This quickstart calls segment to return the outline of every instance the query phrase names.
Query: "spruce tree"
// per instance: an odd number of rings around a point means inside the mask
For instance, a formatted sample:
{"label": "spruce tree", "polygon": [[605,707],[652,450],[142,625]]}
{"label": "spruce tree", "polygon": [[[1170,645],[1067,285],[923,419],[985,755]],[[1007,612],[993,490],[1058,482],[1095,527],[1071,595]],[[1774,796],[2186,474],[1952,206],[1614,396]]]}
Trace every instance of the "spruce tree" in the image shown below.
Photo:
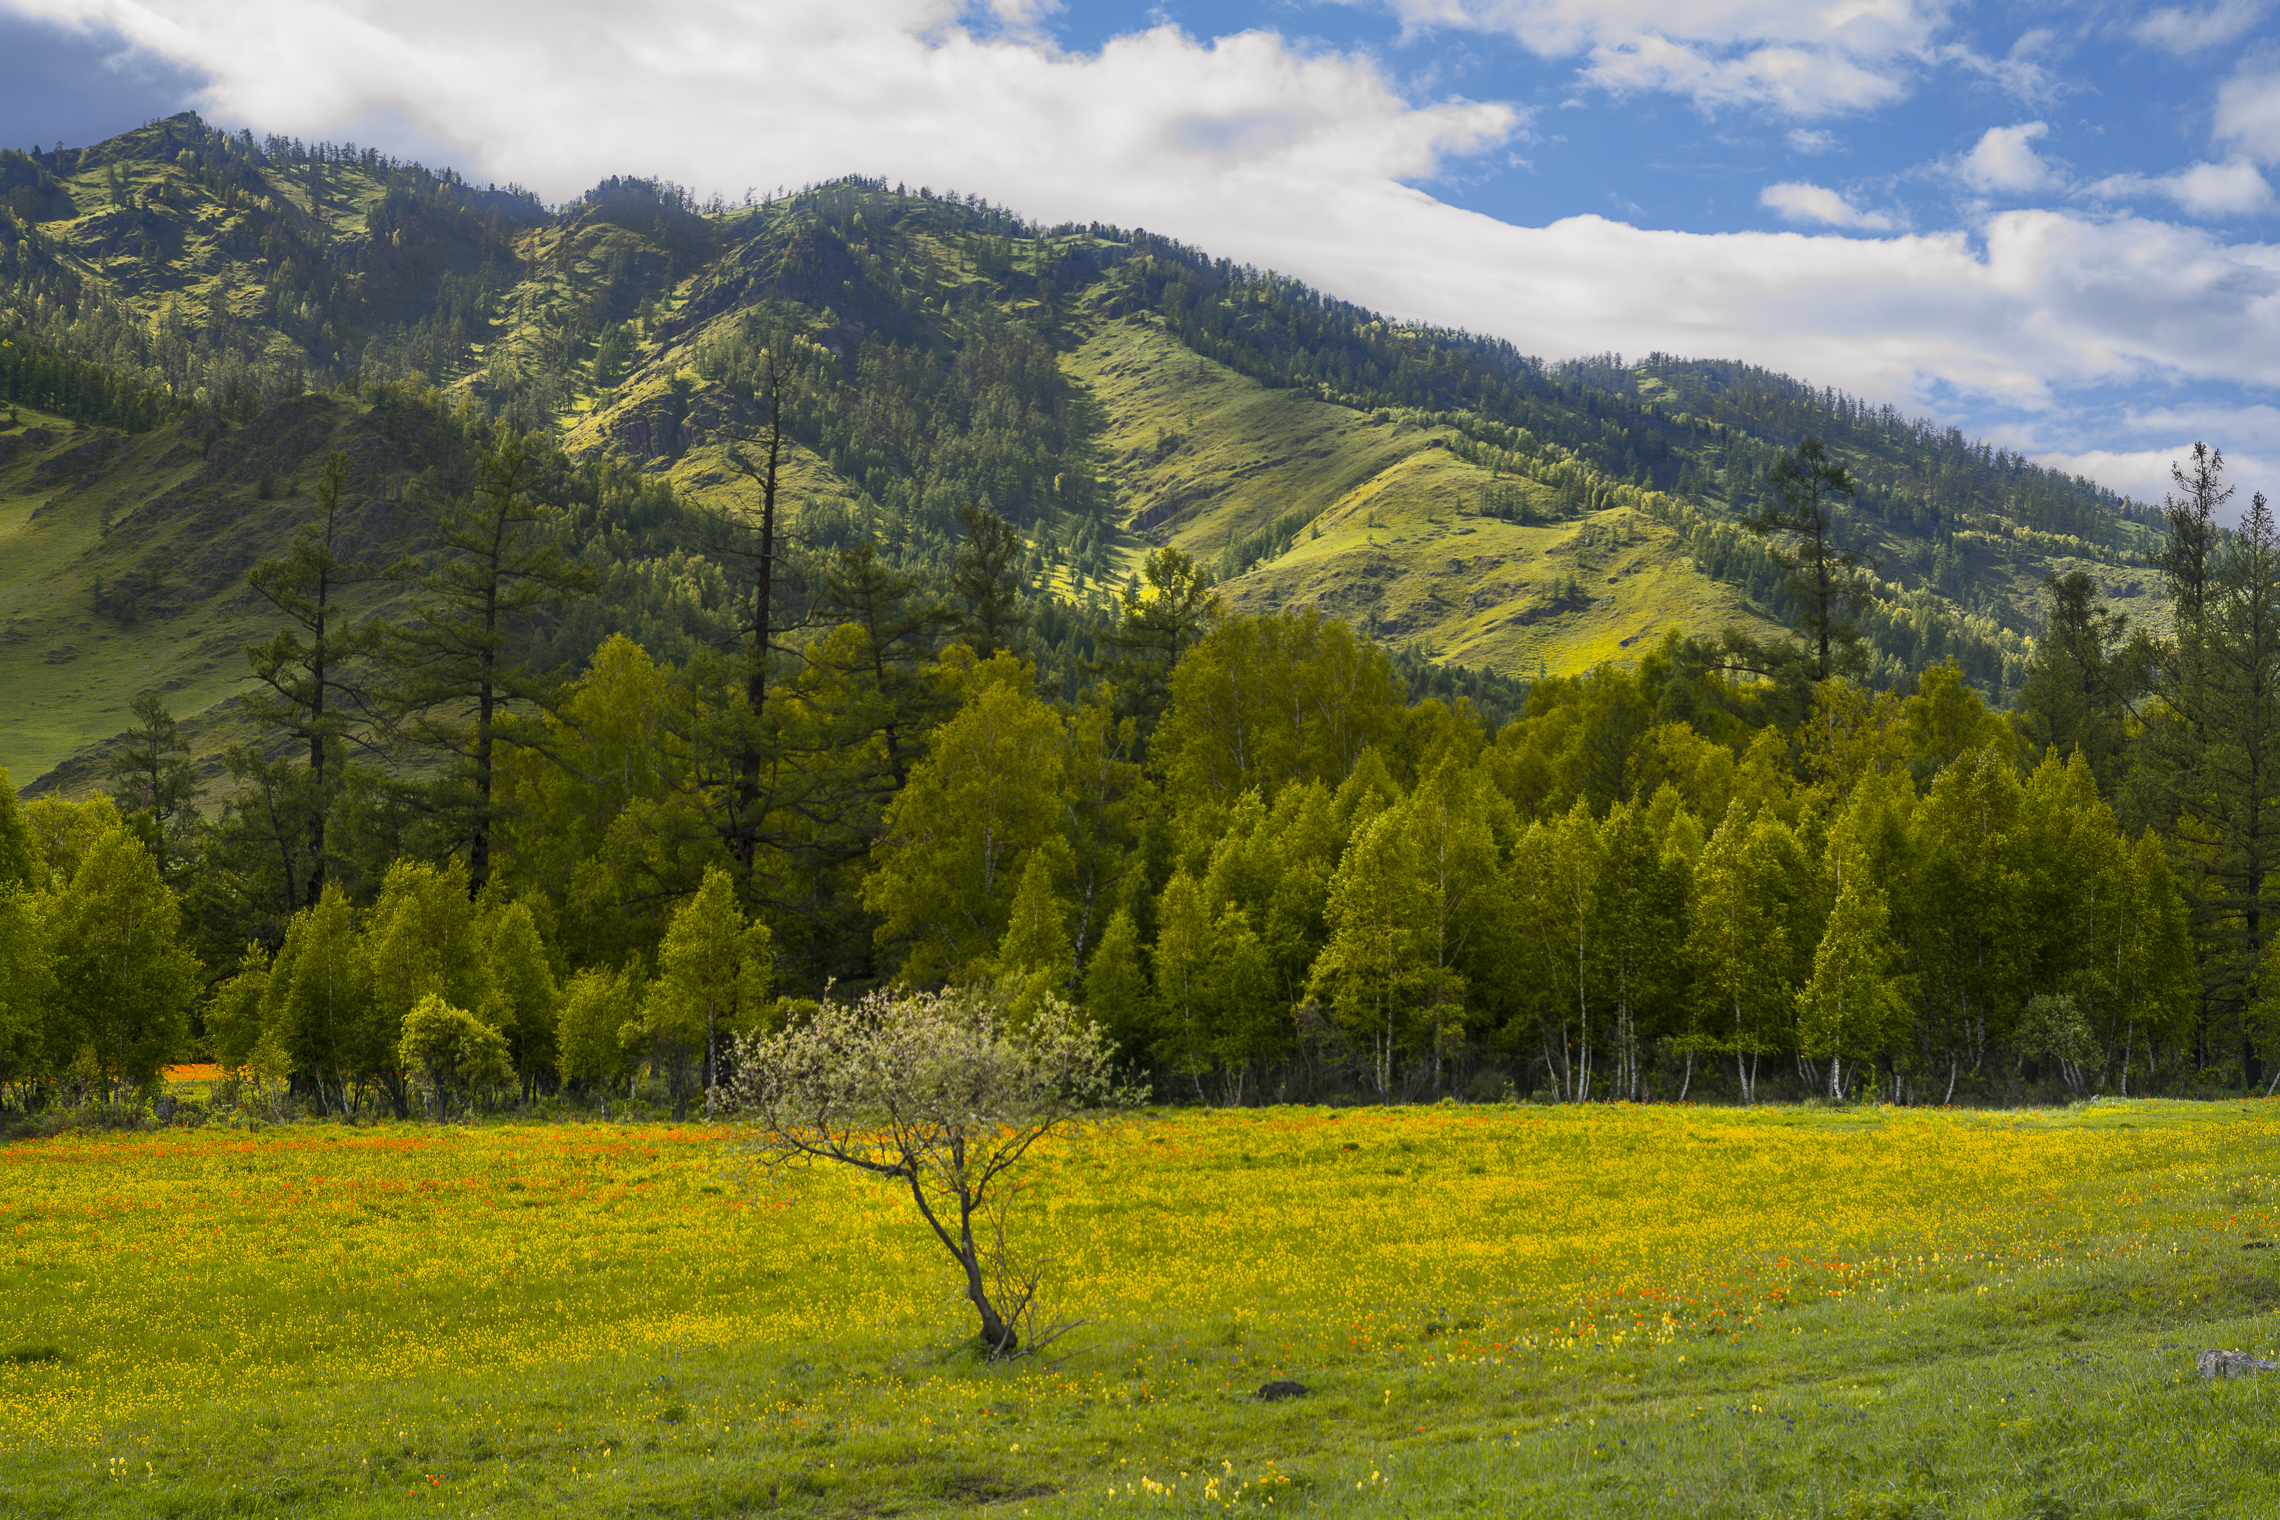
{"label": "spruce tree", "polygon": [[2176,849],[2192,890],[2204,988],[2211,999],[2211,1042],[2234,1040],[2249,1077],[2258,1058],[2238,1023],[2273,925],[2265,903],[2266,878],[2280,863],[2280,525],[2260,493],[2212,557],[2196,652],[2184,647],[2191,631],[2180,621],[2180,667],[2189,659],[2199,666],[2198,679],[2175,685],[2187,733],[2171,735],[2170,755],[2185,761],[2164,777],[2177,820]]}
{"label": "spruce tree", "polygon": [[1098,630],[1095,641],[1114,653],[1090,669],[1106,676],[1117,692],[1117,713],[1137,719],[1143,739],[1152,735],[1170,700],[1172,672],[1209,627],[1222,606],[1208,572],[1191,557],[1176,549],[1164,548],[1152,553],[1143,566],[1143,577],[1134,577],[1122,591],[1119,621],[1114,627]]}
{"label": "spruce tree", "polygon": [[960,549],[952,577],[952,591],[968,604],[968,611],[958,630],[978,656],[986,660],[1002,650],[1019,651],[1021,631],[1029,616],[1023,602],[1021,562],[1025,549],[1021,536],[1013,526],[984,507],[961,507],[957,517],[965,529],[965,540]]}
{"label": "spruce tree", "polygon": [[2128,616],[2098,604],[2099,582],[2085,571],[2075,570],[2045,577],[2046,625],[2017,700],[2019,732],[2035,747],[2083,753],[2102,785],[2111,787],[2118,778],[2124,741],[2132,710],[2150,678],[2154,652],[2148,640],[2128,637]]}

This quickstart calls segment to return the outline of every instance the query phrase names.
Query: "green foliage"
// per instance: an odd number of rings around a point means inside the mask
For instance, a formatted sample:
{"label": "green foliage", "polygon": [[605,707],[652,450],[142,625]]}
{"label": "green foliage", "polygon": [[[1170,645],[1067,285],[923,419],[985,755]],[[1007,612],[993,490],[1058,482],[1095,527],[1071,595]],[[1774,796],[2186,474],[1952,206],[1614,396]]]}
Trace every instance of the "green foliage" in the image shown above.
{"label": "green foliage", "polygon": [[556,1036],[560,999],[552,966],[529,904],[505,901],[487,892],[479,905],[477,929],[481,942],[480,954],[489,969],[493,996],[480,1013],[506,1039],[514,1072],[520,1077],[526,1096],[557,1068]]}
{"label": "green foliage", "polygon": [[[315,905],[294,916],[274,965],[268,969],[259,1009],[259,1031],[226,1042],[219,1030],[213,1035],[216,1057],[232,1067],[251,1063],[251,1053],[264,1036],[289,1057],[291,1069],[310,1079],[320,1112],[347,1113],[353,1088],[372,1081],[387,1085],[396,1074],[399,1019],[389,1015],[404,1005],[377,984],[370,948],[354,924],[349,902],[337,884],[327,884]],[[251,974],[250,961],[239,976]]]}
{"label": "green foliage", "polygon": [[643,1002],[643,981],[637,963],[615,972],[590,966],[575,973],[563,989],[556,1041],[558,1071],[565,1080],[590,1082],[607,1089],[630,1073],[630,1059],[622,1032],[636,1024]]}
{"label": "green foliage", "polygon": [[888,810],[878,865],[864,887],[866,905],[879,915],[881,944],[908,944],[902,975],[918,983],[960,979],[1003,938],[1027,852],[1060,842],[1058,780],[1061,723],[1051,709],[1027,692],[1027,667],[1003,655],[973,670],[966,704],[934,733],[931,750]]}
{"label": "green foliage", "polygon": [[205,785],[189,758],[190,746],[181,738],[177,722],[155,693],[137,698],[130,708],[139,723],[125,732],[122,746],[109,759],[105,768],[113,787],[112,796],[129,818],[143,823],[162,874],[167,874],[198,822],[197,799]]}
{"label": "green foliage", "polygon": [[156,1084],[160,1071],[188,1047],[189,1006],[202,974],[198,959],[180,942],[180,909],[147,848],[107,806],[85,820],[85,833],[67,866],[59,868],[60,887],[42,908],[57,988],[53,1030],[72,1077],[115,1099],[123,1089],[144,1090]]}
{"label": "green foliage", "polygon": [[496,749],[501,721],[512,702],[533,702],[552,693],[557,682],[517,656],[516,625],[597,585],[593,573],[563,555],[559,514],[533,495],[541,465],[528,438],[510,433],[482,457],[472,504],[442,519],[437,534],[443,556],[417,573],[418,601],[413,619],[395,628],[388,660],[394,677],[387,700],[394,709],[413,718],[415,731],[426,743],[452,757],[461,769],[454,777],[463,791],[455,833],[465,841],[470,879],[478,889],[489,880],[491,839],[495,827]]}
{"label": "green foliage", "polygon": [[[1171,1093],[1222,1104],[1336,1092],[1643,1098],[1776,1092],[1911,1100],[2244,1085],[2280,1052],[2267,984],[2280,651],[2269,509],[2221,531],[2222,456],[2197,454],[2158,555],[2173,637],[2130,574],[2156,526],[2143,510],[1955,434],[1737,365],[1601,359],[1550,368],[1501,344],[1398,324],[1142,234],[1026,227],[995,208],[853,181],[735,212],[650,181],[610,181],[529,238],[545,213],[367,153],[229,138],[179,118],[84,153],[7,158],[0,376],[39,374],[52,414],[0,432],[0,492],[82,481],[0,557],[0,590],[70,583],[69,619],[110,618],[71,682],[123,683],[131,612],[137,689],[177,693],[49,789],[113,782],[134,813],[0,794],[0,890],[32,948],[1,969],[0,1046],[24,1101],[114,1091],[187,1042],[180,1006],[126,1039],[90,989],[109,900],[236,971],[204,1010],[205,1038],[282,1105],[410,1111],[405,1022],[428,997],[497,1033],[522,1101],[656,1079],[685,1104],[728,1027],[756,1028],[772,990],[994,982],[1018,1012],[1073,993]],[[723,483],[772,373],[786,381],[782,548],[757,642]],[[80,656],[46,601],[29,638],[0,643],[0,688],[15,693]],[[238,709],[181,628],[248,643],[257,697]],[[40,765],[79,747],[82,714],[43,730]],[[212,820],[197,816],[192,761],[220,759]],[[505,1095],[452,1076],[437,1111]]]}
{"label": "green foliage", "polygon": [[27,824],[16,793],[5,770],[0,770],[0,886],[16,886],[28,889],[45,884],[46,869],[37,852],[31,830]]}
{"label": "green foliage", "polygon": [[1220,621],[1173,673],[1170,708],[1154,748],[1169,783],[1184,795],[1229,800],[1255,787],[1270,803],[1283,786],[1313,780],[1335,788],[1347,779],[1364,751],[1389,739],[1401,707],[1401,694],[1385,652],[1362,641],[1343,624],[1309,613],[1289,618],[1228,618]]}
{"label": "green foliage", "polygon": [[678,1114],[696,1091],[704,1093],[707,1118],[713,1113],[718,1084],[717,1063],[722,1042],[736,1034],[763,1030],[774,971],[770,936],[765,924],[747,923],[728,871],[711,867],[697,891],[676,912],[660,949],[658,975],[646,987],[638,1023],[625,1025],[620,1039],[666,1073]]}
{"label": "green foliage", "polygon": [[437,993],[424,994],[404,1017],[396,1057],[406,1071],[425,1083],[425,1095],[431,1115],[440,1121],[448,1118],[454,1106],[469,1103],[476,1092],[509,1080],[513,1072],[508,1041],[497,1029],[464,1010],[449,1005]]}

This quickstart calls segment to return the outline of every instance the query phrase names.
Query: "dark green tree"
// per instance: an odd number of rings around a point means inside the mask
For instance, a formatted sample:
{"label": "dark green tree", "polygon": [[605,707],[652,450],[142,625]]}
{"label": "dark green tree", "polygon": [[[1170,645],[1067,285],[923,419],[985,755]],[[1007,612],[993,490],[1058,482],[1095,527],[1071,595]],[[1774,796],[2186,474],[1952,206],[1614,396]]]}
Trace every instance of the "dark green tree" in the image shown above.
{"label": "dark green tree", "polygon": [[1854,572],[1862,562],[1856,552],[1837,545],[1836,503],[1854,498],[1855,488],[1845,466],[1830,455],[1818,438],[1809,437],[1770,467],[1765,478],[1772,494],[1745,523],[1767,540],[1768,552],[1783,570],[1794,622],[1813,653],[1814,678],[1820,680],[1859,664],[1858,631],[1845,613],[1848,603],[1857,604],[1863,594]]}
{"label": "dark green tree", "polygon": [[863,538],[844,548],[826,570],[826,593],[830,606],[857,635],[850,657],[848,673],[869,683],[879,702],[876,720],[893,791],[904,786],[916,754],[919,731],[945,716],[951,704],[942,688],[919,677],[914,666],[929,653],[935,637],[955,620],[955,615],[938,603],[917,599],[918,577],[883,563],[871,538]]}
{"label": "dark green tree", "polygon": [[1119,624],[1100,631],[1096,639],[1112,653],[1092,669],[1107,677],[1117,694],[1117,713],[1137,719],[1143,738],[1152,735],[1169,702],[1171,676],[1175,667],[1206,631],[1221,605],[1209,572],[1184,552],[1166,547],[1151,553],[1142,569],[1143,582],[1124,589]]}
{"label": "dark green tree", "polygon": [[131,822],[138,819],[148,821],[142,832],[163,877],[180,859],[185,838],[200,820],[197,799],[205,787],[176,721],[156,692],[136,699],[130,709],[138,723],[124,732],[122,747],[105,762],[105,775],[112,785],[112,795]]}
{"label": "dark green tree", "polygon": [[[739,637],[743,653],[744,708],[732,724],[733,779],[725,791],[724,837],[738,866],[739,890],[748,903],[754,895],[757,861],[768,804],[766,778],[775,749],[766,720],[770,673],[780,637],[790,629],[778,625],[776,597],[780,549],[777,500],[785,436],[783,426],[783,374],[770,354],[765,377],[770,420],[764,434],[733,443],[726,455],[729,464],[755,486],[760,496],[758,516],[714,517],[707,547],[714,556],[734,567],[745,585],[739,586]],[[763,451],[757,460],[745,451],[754,446]]]}
{"label": "dark green tree", "polygon": [[[2227,1049],[2252,990],[2253,973],[2272,931],[2265,900],[2266,876],[2280,864],[2280,529],[2265,498],[2258,493],[2235,529],[2219,538],[2206,560],[2205,590],[2197,626],[2181,613],[2160,692],[2164,711],[2148,716],[2148,758],[2172,827],[2172,847],[2195,909],[2195,939],[2210,1015],[2220,1026],[2207,1031],[2213,1048]],[[2182,563],[2172,573],[2180,583],[2193,567]]]}
{"label": "dark green tree", "polygon": [[592,592],[597,578],[562,554],[556,511],[537,497],[541,462],[532,439],[511,432],[482,457],[473,500],[443,518],[436,535],[444,552],[430,565],[404,568],[416,583],[419,602],[414,616],[394,630],[387,652],[394,684],[389,696],[414,739],[457,758],[458,774],[448,780],[444,811],[458,811],[452,830],[465,847],[471,891],[479,892],[489,877],[496,753],[503,716],[516,704],[543,705],[553,698],[559,682],[523,659],[516,635],[574,595]]}
{"label": "dark green tree", "polygon": [[2117,780],[2130,713],[2150,678],[2152,651],[2148,640],[2128,638],[2126,615],[2100,605],[2098,580],[2082,570],[2046,577],[2047,623],[2018,696],[2016,724],[2022,736],[2037,748],[2082,753],[2105,789]]}
{"label": "dark green tree", "polygon": [[317,484],[314,516],[297,527],[283,556],[258,563],[247,575],[252,587],[291,622],[264,644],[247,647],[247,656],[255,677],[269,690],[249,694],[246,705],[256,718],[285,731],[307,747],[310,810],[306,821],[308,876],[299,901],[313,906],[321,895],[326,867],[326,825],[348,735],[367,743],[375,716],[365,677],[351,663],[377,649],[381,625],[374,621],[355,627],[337,601],[342,590],[371,579],[367,568],[342,557],[343,500],[348,474],[347,454],[337,450],[327,455]]}
{"label": "dark green tree", "polygon": [[1002,650],[1019,651],[1019,635],[1029,616],[1023,605],[1021,565],[1026,546],[1014,526],[983,507],[963,507],[957,515],[966,532],[952,576],[952,592],[970,607],[957,631],[985,661]]}

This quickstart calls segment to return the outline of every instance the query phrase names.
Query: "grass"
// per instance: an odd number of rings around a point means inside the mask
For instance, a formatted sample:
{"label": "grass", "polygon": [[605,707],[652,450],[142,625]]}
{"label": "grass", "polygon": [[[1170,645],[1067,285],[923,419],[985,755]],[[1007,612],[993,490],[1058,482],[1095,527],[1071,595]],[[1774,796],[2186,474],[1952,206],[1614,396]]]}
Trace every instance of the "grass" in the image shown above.
{"label": "grass", "polygon": [[[48,442],[0,454],[0,692],[8,721],[0,724],[0,765],[18,788],[128,727],[134,698],[160,691],[214,777],[213,757],[228,741],[260,737],[227,700],[248,685],[244,648],[271,635],[280,619],[245,589],[244,570],[256,557],[277,552],[310,507],[314,471],[306,467],[263,500],[256,479],[206,479],[201,458],[174,425],[130,437],[19,409],[19,428],[0,427],[0,440],[44,428]],[[51,464],[106,438],[117,444],[97,469],[57,475]],[[134,594],[142,606],[130,617],[96,608],[93,592],[98,576],[114,594]],[[91,782],[92,771],[82,763],[70,778],[75,786]],[[347,600],[358,611],[374,601],[367,593]]]}
{"label": "grass", "polygon": [[[1227,546],[1292,514],[1311,519],[1288,552],[1227,583],[1227,598],[1247,613],[1316,606],[1393,643],[1419,642],[1432,656],[1518,675],[1580,673],[1602,663],[1633,664],[1668,627],[1705,634],[1730,624],[1764,627],[1764,615],[1697,570],[1681,534],[1624,507],[1554,524],[1521,525],[1482,515],[1494,489],[1514,486],[1448,451],[1449,433],[1263,386],[1187,349],[1151,320],[1099,320],[1066,365],[1102,405],[1108,423],[1103,442],[1123,512],[1209,564]],[[1537,484],[1541,505],[1550,505],[1551,489]],[[1558,595],[1571,579],[1583,595]]]}
{"label": "grass", "polygon": [[[1044,1155],[1027,1218],[1083,1326],[1046,1356],[999,1367],[977,1361],[940,1257],[893,1189],[834,1174],[744,1175],[718,1133],[695,1127],[277,1128],[69,1136],[0,1150],[0,1513],[46,1515],[958,1514],[1094,1515],[1264,1509],[1360,1514],[1951,1517],[2260,1515],[2280,1459],[2275,1383],[2204,1383],[2191,1358],[2210,1345],[2269,1353],[2280,1286],[2271,1251],[2273,1106],[2105,1103],[2063,1112],[1467,1108],[1159,1114]],[[1309,1397],[1264,1404],[1251,1392],[1278,1377],[1307,1383]]]}
{"label": "grass", "polygon": [[138,528],[107,536],[102,529],[106,505],[153,496],[188,472],[167,458],[171,429],[143,437],[105,469],[77,480],[42,480],[38,466],[96,439],[98,431],[19,408],[22,428],[0,434],[45,429],[55,441],[44,449],[16,449],[0,468],[0,687],[7,695],[8,722],[0,727],[0,764],[21,787],[83,745],[126,728],[130,702],[144,690],[165,689],[181,711],[205,707],[240,686],[243,667],[232,637],[243,616],[221,605],[201,606],[188,617],[122,625],[92,609],[93,578],[100,573],[113,584],[144,566],[162,565],[175,545],[162,529],[153,542]]}

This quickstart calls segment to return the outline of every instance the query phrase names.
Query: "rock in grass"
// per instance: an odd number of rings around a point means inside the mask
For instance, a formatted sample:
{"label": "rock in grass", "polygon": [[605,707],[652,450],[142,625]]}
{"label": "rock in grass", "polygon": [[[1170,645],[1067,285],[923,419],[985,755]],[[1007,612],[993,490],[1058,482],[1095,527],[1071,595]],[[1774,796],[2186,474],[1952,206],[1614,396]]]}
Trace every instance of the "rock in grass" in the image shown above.
{"label": "rock in grass", "polygon": [[2242,1351],[2209,1349],[2202,1352],[2196,1360],[2197,1369],[2204,1378],[2228,1377],[2235,1378],[2272,1370],[2280,1370],[2280,1362],[2255,1358]]}
{"label": "rock in grass", "polygon": [[1264,1401],[1273,1401],[1307,1396],[1310,1390],[1302,1383],[1292,1380],[1277,1380],[1266,1383],[1257,1390],[1256,1397]]}

